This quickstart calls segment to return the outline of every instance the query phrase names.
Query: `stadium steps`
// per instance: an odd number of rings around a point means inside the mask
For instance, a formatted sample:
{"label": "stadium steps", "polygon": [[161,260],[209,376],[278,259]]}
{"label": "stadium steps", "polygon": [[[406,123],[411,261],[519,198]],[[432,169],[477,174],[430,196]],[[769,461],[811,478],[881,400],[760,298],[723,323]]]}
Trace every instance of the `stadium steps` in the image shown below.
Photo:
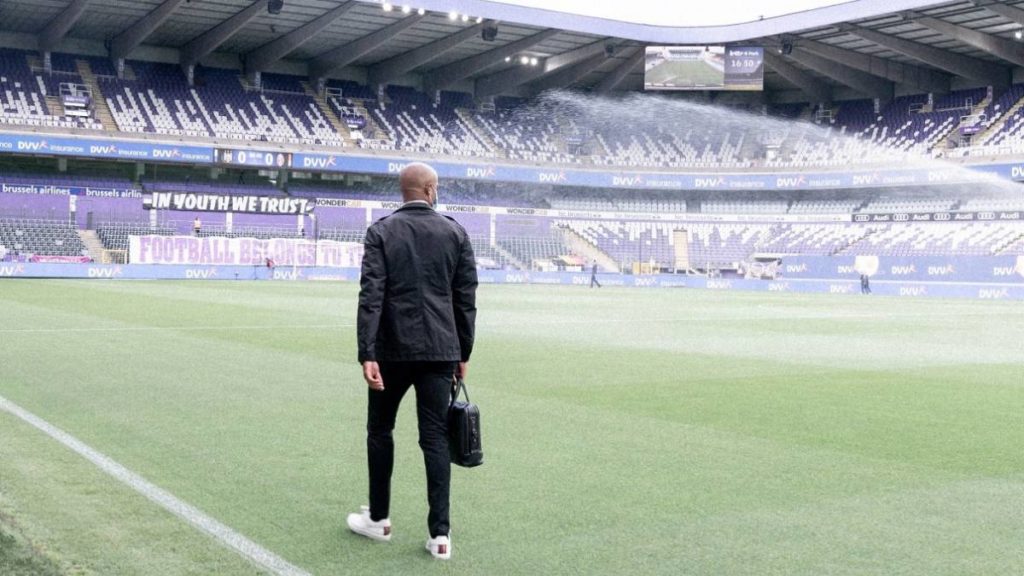
{"label": "stadium steps", "polygon": [[105,248],[96,232],[92,230],[77,230],[78,235],[84,245],[88,251],[90,257],[95,262],[104,262],[103,255],[104,257]]}
{"label": "stadium steps", "polygon": [[560,228],[564,242],[571,252],[583,257],[589,262],[596,262],[604,271],[620,272],[621,268],[619,264],[610,256],[575,231],[568,227]]}
{"label": "stadium steps", "polygon": [[331,108],[322,94],[313,89],[308,82],[302,82],[302,85],[309,96],[311,96],[322,113],[328,120],[337,133],[339,133],[343,138],[346,146],[355,146],[355,141],[348,127],[342,122]]}
{"label": "stadium steps", "polygon": [[514,267],[520,270],[528,270],[530,267],[526,265],[518,258],[499,244],[496,242],[492,242],[489,247],[498,254]]}
{"label": "stadium steps", "polygon": [[862,243],[874,233],[874,231],[869,229],[864,235],[854,239],[845,245],[835,249],[828,255],[833,256],[846,254],[848,250]]}
{"label": "stadium steps", "polygon": [[64,108],[60,100],[57,96],[47,94],[45,97],[45,102],[50,115],[55,116],[63,117],[65,114]]}
{"label": "stadium steps", "polygon": [[481,141],[491,151],[506,157],[504,149],[500,146],[473,120],[472,115],[469,111],[461,108],[455,108],[456,115],[465,123],[467,127],[477,139]]}
{"label": "stadium steps", "polygon": [[1004,255],[1004,251],[1007,255],[1015,255],[1014,252],[1005,252],[1019,244],[1024,244],[1024,232],[1000,244],[993,247],[992,254],[995,255]]}
{"label": "stadium steps", "polygon": [[932,150],[946,150],[958,146],[961,127],[970,126],[977,122],[978,116],[984,113],[986,109],[991,102],[991,96],[987,96],[981,101],[972,107],[970,113],[962,117],[960,121],[952,127],[946,135],[942,136]]}
{"label": "stadium steps", "polygon": [[101,90],[94,74],[88,61],[82,60],[76,60],[76,67],[83,82],[89,89],[92,96],[93,105],[96,119],[102,124],[104,131],[116,131],[117,125],[110,110],[106,99]]}
{"label": "stadium steps", "polygon": [[1001,114],[991,125],[981,132],[976,135],[972,140],[972,144],[985,145],[991,137],[1000,133],[1005,125],[1006,121],[1014,117],[1019,110],[1024,106],[1024,97],[1015,103]]}

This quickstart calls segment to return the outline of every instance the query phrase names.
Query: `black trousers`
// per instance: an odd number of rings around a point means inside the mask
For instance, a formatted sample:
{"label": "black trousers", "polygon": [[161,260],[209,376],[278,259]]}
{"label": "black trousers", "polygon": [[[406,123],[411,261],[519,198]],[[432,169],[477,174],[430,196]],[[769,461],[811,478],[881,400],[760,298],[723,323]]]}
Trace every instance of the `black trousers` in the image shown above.
{"label": "black trousers", "polygon": [[389,517],[391,479],[394,461],[394,445],[392,432],[401,400],[410,386],[415,388],[420,447],[423,452],[427,478],[428,514],[428,527],[431,537],[449,534],[450,459],[447,434],[447,415],[450,402],[453,376],[456,366],[456,362],[381,362],[380,366],[384,387],[383,391],[369,390],[367,437],[369,480],[369,498],[371,519],[378,520]]}

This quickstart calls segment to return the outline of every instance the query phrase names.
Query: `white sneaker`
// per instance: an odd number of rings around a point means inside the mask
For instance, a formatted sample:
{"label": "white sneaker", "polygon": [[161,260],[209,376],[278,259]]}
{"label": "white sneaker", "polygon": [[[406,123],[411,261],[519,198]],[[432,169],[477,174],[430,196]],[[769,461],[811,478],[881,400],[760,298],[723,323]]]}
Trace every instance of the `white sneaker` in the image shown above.
{"label": "white sneaker", "polygon": [[426,548],[435,559],[446,560],[450,559],[452,550],[449,536],[442,535],[434,538],[429,538],[426,542]]}
{"label": "white sneaker", "polygon": [[354,513],[347,515],[347,524],[351,531],[374,540],[388,542],[391,538],[391,524],[388,518],[383,519],[379,521],[373,521],[370,516],[369,506],[361,506],[361,512],[358,514]]}

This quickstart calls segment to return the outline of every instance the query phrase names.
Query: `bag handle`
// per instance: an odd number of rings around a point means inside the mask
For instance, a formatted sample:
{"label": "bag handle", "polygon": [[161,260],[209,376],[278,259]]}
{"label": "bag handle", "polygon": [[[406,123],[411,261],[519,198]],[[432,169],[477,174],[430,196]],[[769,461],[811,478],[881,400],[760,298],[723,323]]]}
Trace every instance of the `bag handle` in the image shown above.
{"label": "bag handle", "polygon": [[463,379],[458,377],[453,377],[452,402],[456,401],[461,393],[466,396],[466,401],[469,402],[468,390]]}

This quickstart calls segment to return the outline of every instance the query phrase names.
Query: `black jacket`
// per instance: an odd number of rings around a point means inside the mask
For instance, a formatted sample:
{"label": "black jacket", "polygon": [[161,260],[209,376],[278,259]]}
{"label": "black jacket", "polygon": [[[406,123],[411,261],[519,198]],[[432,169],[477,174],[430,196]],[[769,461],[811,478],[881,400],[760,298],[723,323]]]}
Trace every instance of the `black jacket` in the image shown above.
{"label": "black jacket", "polygon": [[454,220],[438,213],[424,203],[405,204],[392,214],[377,221],[367,230],[361,276],[357,327],[358,361],[468,361],[472,352],[476,311],[475,294],[478,283],[474,257],[469,237],[463,227]]}

